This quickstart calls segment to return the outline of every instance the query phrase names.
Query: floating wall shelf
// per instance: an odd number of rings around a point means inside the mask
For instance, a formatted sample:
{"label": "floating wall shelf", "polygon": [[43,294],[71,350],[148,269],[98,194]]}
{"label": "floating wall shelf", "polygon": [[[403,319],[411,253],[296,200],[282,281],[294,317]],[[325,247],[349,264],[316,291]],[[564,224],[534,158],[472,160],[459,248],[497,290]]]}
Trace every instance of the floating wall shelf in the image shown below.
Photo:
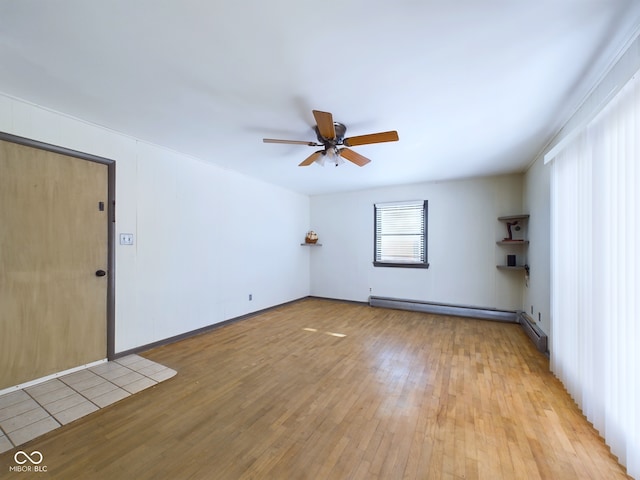
{"label": "floating wall shelf", "polygon": [[[525,227],[525,232],[527,232],[527,225],[530,215],[528,214],[520,214],[516,215],[511,215],[498,217],[499,221],[509,225],[508,232],[509,236],[502,240],[496,241],[496,245],[503,247],[525,247],[529,245],[530,241],[522,238],[509,240],[509,238],[512,238],[512,234],[510,226],[514,226],[519,230],[521,226]],[[517,270],[522,271],[528,268],[523,265],[497,265],[497,268],[501,270]],[[517,256],[522,256],[525,252],[521,250]],[[516,249],[510,252],[515,253]]]}
{"label": "floating wall shelf", "polygon": [[518,220],[524,220],[529,219],[530,215],[528,214],[520,214],[522,215],[518,215],[506,216],[498,217],[498,220],[504,222],[508,222]]}

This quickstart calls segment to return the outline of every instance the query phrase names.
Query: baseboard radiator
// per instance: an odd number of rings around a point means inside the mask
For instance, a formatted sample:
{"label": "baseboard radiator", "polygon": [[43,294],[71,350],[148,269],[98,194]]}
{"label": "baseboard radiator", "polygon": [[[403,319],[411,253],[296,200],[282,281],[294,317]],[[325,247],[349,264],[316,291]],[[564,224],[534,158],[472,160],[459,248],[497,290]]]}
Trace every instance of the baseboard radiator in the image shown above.
{"label": "baseboard radiator", "polygon": [[519,323],[518,312],[470,306],[464,306],[426,302],[414,300],[400,299],[385,297],[369,296],[369,306],[422,312],[443,315],[447,315],[467,317],[514,323]]}
{"label": "baseboard radiator", "polygon": [[539,351],[544,353],[548,353],[548,338],[546,334],[533,320],[533,319],[523,312],[519,312],[519,321],[523,329]]}
{"label": "baseboard radiator", "polygon": [[513,323],[519,323],[522,327],[524,331],[541,353],[548,353],[548,338],[544,331],[523,311],[508,311],[486,308],[435,303],[414,300],[400,299],[385,297],[369,296],[369,306],[397,309],[444,315],[448,315],[483,319]]}

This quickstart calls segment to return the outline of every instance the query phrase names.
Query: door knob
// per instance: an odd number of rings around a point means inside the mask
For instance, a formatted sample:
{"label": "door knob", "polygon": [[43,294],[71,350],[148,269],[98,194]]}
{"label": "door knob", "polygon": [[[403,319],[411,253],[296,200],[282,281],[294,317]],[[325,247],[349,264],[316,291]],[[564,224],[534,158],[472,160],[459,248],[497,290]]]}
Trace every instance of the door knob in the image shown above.
{"label": "door knob", "polygon": [[100,269],[95,272],[95,275],[98,277],[102,277],[106,275],[106,271]]}

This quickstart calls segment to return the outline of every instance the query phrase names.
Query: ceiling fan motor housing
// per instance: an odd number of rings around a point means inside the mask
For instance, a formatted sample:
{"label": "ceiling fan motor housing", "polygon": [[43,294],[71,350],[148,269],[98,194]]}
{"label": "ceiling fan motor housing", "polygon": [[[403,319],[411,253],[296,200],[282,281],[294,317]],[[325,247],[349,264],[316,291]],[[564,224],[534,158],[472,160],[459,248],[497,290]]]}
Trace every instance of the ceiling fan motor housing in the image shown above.
{"label": "ceiling fan motor housing", "polygon": [[328,139],[323,137],[320,132],[317,126],[314,127],[317,137],[318,141],[327,147],[338,145],[342,144],[347,129],[345,125],[338,122],[334,122],[334,127],[336,135],[334,139]]}

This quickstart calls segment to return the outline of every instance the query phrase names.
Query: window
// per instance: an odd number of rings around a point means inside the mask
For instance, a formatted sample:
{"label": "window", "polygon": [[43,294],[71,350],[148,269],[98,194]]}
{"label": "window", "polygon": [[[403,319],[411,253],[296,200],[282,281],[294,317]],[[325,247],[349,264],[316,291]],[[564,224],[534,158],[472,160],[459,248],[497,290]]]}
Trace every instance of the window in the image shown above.
{"label": "window", "polygon": [[408,267],[419,268],[428,268],[427,257],[427,211],[428,201],[414,201],[374,204],[374,266]]}

